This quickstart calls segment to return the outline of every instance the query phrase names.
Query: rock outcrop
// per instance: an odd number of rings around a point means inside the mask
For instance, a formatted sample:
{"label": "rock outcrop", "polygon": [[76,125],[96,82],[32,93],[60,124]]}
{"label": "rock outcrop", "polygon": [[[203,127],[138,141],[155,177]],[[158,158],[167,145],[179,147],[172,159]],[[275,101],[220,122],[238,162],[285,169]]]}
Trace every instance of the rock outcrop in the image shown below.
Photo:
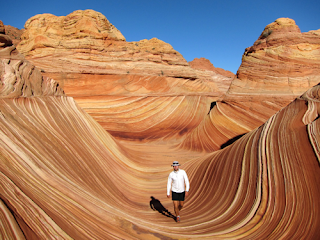
{"label": "rock outcrop", "polygon": [[193,61],[189,62],[189,63],[192,68],[206,70],[212,71],[216,73],[230,78],[234,78],[235,76],[235,74],[229,71],[225,70],[221,68],[216,68],[210,61],[210,60],[203,58],[195,58]]}
{"label": "rock outcrop", "polygon": [[266,27],[252,47],[247,48],[242,58],[242,63],[237,73],[237,78],[234,79],[229,90],[229,94],[275,94],[300,95],[308,89],[320,82],[320,30],[312,31],[301,33],[299,28],[292,19],[284,18],[280,18]]}
{"label": "rock outcrop", "polygon": [[[157,139],[166,136],[178,136],[180,142],[180,137],[195,128],[210,109],[210,103],[223,95],[229,88],[232,79],[211,71],[196,70],[191,67],[181,54],[174,50],[171,45],[155,38],[136,42],[127,42],[120,32],[100,13],[90,10],[76,11],[65,17],[59,17],[48,14],[34,16],[26,22],[22,40],[17,47],[26,57],[30,61],[42,70],[44,76],[56,79],[69,97],[73,97],[82,108],[86,111],[108,131],[119,138],[134,139],[142,139],[146,138]],[[178,115],[185,116],[188,118],[182,125]]]}
{"label": "rock outcrop", "polygon": [[[248,133],[231,145],[222,150],[213,153],[201,154],[196,152],[173,149],[165,145],[140,144],[124,145],[117,142],[69,97],[36,97],[9,99],[0,99],[0,157],[0,180],[1,192],[0,217],[4,227],[0,230],[6,238],[47,239],[53,238],[70,239],[109,239],[192,238],[196,239],[231,238],[262,239],[266,236],[276,239],[288,237],[295,239],[315,239],[319,236],[320,208],[318,201],[320,195],[319,140],[319,114],[320,90],[317,86],[275,115],[262,126]],[[173,217],[168,217],[150,208],[151,197],[159,200],[164,209],[173,212],[171,200],[165,197],[166,182],[172,160],[178,159],[188,174],[192,187],[182,213],[182,222],[176,227]]]}
{"label": "rock outcrop", "polygon": [[21,39],[21,35],[23,34],[24,30],[25,29],[19,29],[9,25],[5,25],[4,28],[5,26],[6,35],[7,35],[11,38],[14,45],[16,46],[20,43]]}
{"label": "rock outcrop", "polygon": [[11,38],[5,34],[5,29],[2,22],[0,20],[0,72],[1,76],[0,89],[0,98],[13,98],[20,97],[41,96],[64,95],[64,91],[60,88],[58,83],[51,79],[47,77],[43,77],[40,71],[35,66],[24,59],[24,56],[19,53],[16,48],[13,44]]}
{"label": "rock outcrop", "polygon": [[[210,72],[197,71],[190,67],[186,60],[168,44],[158,39],[144,40],[137,42],[126,42],[122,34],[100,13],[90,10],[76,11],[65,17],[59,17],[48,14],[37,15],[28,20],[25,25],[26,30],[22,36],[22,40],[18,46],[19,51],[29,60],[44,71],[44,75],[54,77],[63,86],[67,94],[74,95],[70,85],[74,84],[74,80],[79,78],[87,80],[89,90],[90,82],[95,82],[90,77],[103,79],[103,83],[111,83],[117,86],[117,91],[112,90],[104,93],[110,95],[129,94],[161,93],[204,93],[212,93],[219,96],[228,89],[230,82],[223,76]],[[160,84],[160,91],[157,86],[149,88],[142,82]],[[134,85],[128,92],[127,83]],[[168,85],[170,89],[163,89],[163,85]],[[102,86],[94,85],[99,88]]]}
{"label": "rock outcrop", "polygon": [[214,151],[229,144],[240,137],[245,133],[254,129],[264,123],[267,119],[287,105],[305,91],[320,82],[320,30],[312,31],[305,33],[301,33],[298,27],[292,19],[286,19],[280,18],[266,27],[252,47],[247,48],[242,58],[242,63],[226,94],[221,101],[214,102],[214,107],[202,123],[187,136],[180,146],[186,148],[201,151]]}
{"label": "rock outcrop", "polygon": [[[314,86],[283,109],[284,99],[275,94],[268,97],[247,94],[243,100],[237,95],[228,93],[222,101],[217,101],[208,115],[202,116],[209,100],[217,97],[193,91],[198,94],[165,95],[155,91],[160,96],[103,95],[83,93],[86,85],[74,79],[73,94],[78,95],[77,102],[71,97],[64,95],[63,91],[52,79],[44,78],[39,71],[20,54],[6,35],[0,21],[0,77],[1,81],[0,96],[0,234],[6,239],[211,239],[317,239],[320,234],[320,207],[319,203],[320,191],[320,119],[320,85]],[[182,222],[175,226],[171,200],[166,197],[165,192],[170,166],[177,159],[188,174],[191,185],[190,192],[181,213]],[[142,141],[121,141],[109,134],[94,118],[112,123],[113,135],[128,133],[127,139],[137,138]],[[231,138],[237,132],[241,132],[241,138],[228,143],[219,151],[212,152],[221,146],[221,138]],[[178,149],[169,143],[173,136],[185,140]],[[151,210],[153,199],[158,203],[156,211]],[[159,133],[163,142],[151,141]],[[124,88],[119,81],[112,89]],[[150,82],[141,85],[154,87],[158,85]],[[263,125],[254,128],[259,122]],[[138,76],[138,82],[144,79]],[[86,107],[84,112],[80,104]]]}

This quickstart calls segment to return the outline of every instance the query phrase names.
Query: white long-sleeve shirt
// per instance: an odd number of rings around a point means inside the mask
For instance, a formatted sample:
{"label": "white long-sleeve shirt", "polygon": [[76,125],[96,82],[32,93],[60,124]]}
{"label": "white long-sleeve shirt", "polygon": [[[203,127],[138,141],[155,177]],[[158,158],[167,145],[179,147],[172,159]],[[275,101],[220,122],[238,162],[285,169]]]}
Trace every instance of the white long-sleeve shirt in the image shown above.
{"label": "white long-sleeve shirt", "polygon": [[189,181],[187,175],[185,171],[181,169],[177,170],[179,171],[173,171],[169,174],[167,186],[167,195],[170,195],[170,190],[172,189],[173,192],[180,193],[187,191],[188,193],[190,186]]}

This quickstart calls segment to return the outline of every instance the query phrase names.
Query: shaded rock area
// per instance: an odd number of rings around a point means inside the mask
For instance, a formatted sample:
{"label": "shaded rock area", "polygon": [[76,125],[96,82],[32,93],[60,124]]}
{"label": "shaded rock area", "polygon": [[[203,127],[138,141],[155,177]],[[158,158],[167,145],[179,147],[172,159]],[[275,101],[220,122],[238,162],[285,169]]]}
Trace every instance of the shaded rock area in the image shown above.
{"label": "shaded rock area", "polygon": [[11,38],[14,45],[16,46],[20,43],[21,39],[21,35],[23,34],[24,30],[25,29],[19,29],[9,25],[5,25],[5,27],[6,35],[7,35]]}

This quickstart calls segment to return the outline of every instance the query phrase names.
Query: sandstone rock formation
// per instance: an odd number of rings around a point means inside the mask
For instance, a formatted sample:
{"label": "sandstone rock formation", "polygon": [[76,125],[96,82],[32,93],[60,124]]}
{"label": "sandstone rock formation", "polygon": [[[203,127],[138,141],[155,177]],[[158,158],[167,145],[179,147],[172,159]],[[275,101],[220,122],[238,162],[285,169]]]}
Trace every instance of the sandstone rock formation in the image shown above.
{"label": "sandstone rock formation", "polygon": [[14,45],[16,46],[20,43],[21,39],[21,35],[23,34],[24,30],[25,29],[19,29],[9,25],[5,25],[4,28],[5,26],[6,35],[7,35],[11,38]]}
{"label": "sandstone rock formation", "polygon": [[[126,42],[122,34],[100,13],[90,10],[76,11],[65,17],[61,17],[45,14],[35,16],[28,20],[25,25],[26,30],[22,36],[22,40],[18,47],[19,51],[37,66],[45,71],[45,75],[55,77],[64,88],[67,94],[73,97],[73,90],[69,88],[69,79],[85,78],[88,83],[93,82],[90,78],[92,74],[107,82],[112,82],[119,88],[116,92],[112,89],[104,94],[127,94],[128,91],[125,86],[128,81],[131,85],[135,85],[134,90],[129,90],[130,95],[134,94],[155,93],[184,93],[213,92],[217,95],[226,91],[231,82],[224,77],[210,72],[202,72],[192,69],[184,58],[168,44],[158,39],[144,40],[137,42]],[[160,82],[160,91],[156,88],[149,88],[139,81],[142,76],[144,82]],[[163,89],[162,85],[169,85],[170,89]]]}
{"label": "sandstone rock formation", "polygon": [[237,77],[232,83],[228,93],[237,94],[274,94],[299,95],[320,81],[320,30],[312,31],[305,33],[301,33],[299,28],[292,19],[280,18],[267,26],[252,47],[247,48],[242,58],[242,63],[237,73]]}
{"label": "sandstone rock formation", "polygon": [[[22,36],[22,40],[17,47],[26,57],[30,61],[42,70],[43,74],[58,81],[68,96],[74,97],[78,104],[106,129],[119,138],[134,139],[142,139],[147,138],[156,139],[171,136],[184,135],[196,127],[209,110],[211,102],[217,99],[225,93],[229,87],[231,79],[211,71],[194,70],[183,57],[168,44],[158,39],[144,40],[137,42],[127,42],[118,30],[100,13],[90,10],[85,11],[76,11],[65,17],[57,17],[49,14],[35,16],[28,20],[25,25],[26,30]],[[177,116],[182,115],[188,117],[183,125]]]}
{"label": "sandstone rock formation", "polygon": [[221,101],[217,101],[214,107],[206,118],[197,128],[192,131],[180,145],[181,147],[200,151],[214,151],[240,137],[245,133],[261,125],[271,116],[291,102],[294,99],[308,89],[320,82],[320,30],[301,33],[298,27],[292,19],[286,19],[280,18],[267,26],[252,47],[247,48],[242,58],[242,63],[226,94]]}
{"label": "sandstone rock formation", "polygon": [[22,96],[23,97],[37,96],[60,95],[64,95],[63,90],[60,88],[58,83],[51,79],[47,77],[43,77],[38,69],[33,65],[26,61],[25,62],[24,56],[19,53],[16,49],[12,42],[11,38],[5,34],[5,29],[2,22],[0,20],[0,56],[1,60],[0,71],[1,76],[0,89],[0,98],[13,98]]}
{"label": "sandstone rock formation", "polygon": [[210,60],[203,58],[195,58],[193,61],[189,62],[189,63],[192,68],[205,70],[209,70],[221,75],[231,78],[232,78],[236,75],[231,72],[226,70],[225,70],[221,68],[217,68],[213,66],[213,65],[210,61]]}
{"label": "sandstone rock formation", "polygon": [[[278,111],[285,102],[274,94],[267,98],[247,94],[241,103],[240,97],[229,93],[213,107],[208,115],[202,115],[209,101],[219,97],[195,89],[193,94],[180,94],[166,95],[159,90],[152,91],[157,84],[147,81],[141,86],[149,86],[154,96],[145,95],[115,94],[103,95],[93,94],[86,90],[86,85],[74,79],[73,93],[77,100],[65,95],[55,81],[41,76],[40,71],[20,55],[12,44],[11,39],[2,32],[0,23],[1,94],[0,103],[0,217],[1,221],[0,234],[6,239],[263,239],[316,239],[320,234],[320,207],[319,203],[320,191],[320,121],[320,85],[313,87],[286,107]],[[158,199],[166,210],[173,212],[171,200],[165,196],[166,183],[172,160],[178,160],[189,175],[191,185],[190,194],[181,213],[182,221],[178,224],[170,217],[166,217],[150,208],[150,197]],[[127,139],[137,138],[142,141],[121,141],[109,134],[94,118],[112,123],[113,135],[132,134]],[[218,151],[212,152],[221,146],[221,139],[233,136],[237,132],[241,132],[242,138]],[[186,138],[179,147],[174,147],[169,141],[174,137]],[[128,84],[119,86],[115,82],[112,89],[137,86]],[[163,142],[151,141],[148,137],[155,138],[159,133]],[[144,80],[141,76],[137,76],[139,82]],[[221,136],[212,133],[221,131]],[[262,125],[254,128],[260,121]],[[85,106],[85,112],[79,105]]]}
{"label": "sandstone rock formation", "polygon": [[[247,239],[268,237],[278,239],[288,237],[295,239],[315,239],[319,236],[320,208],[318,203],[320,178],[319,157],[319,117],[320,87],[316,86],[270,119],[262,126],[247,134],[230,146],[214,153],[200,154],[196,152],[173,149],[165,145],[139,144],[128,147],[116,142],[108,133],[77,105],[72,98],[61,96],[1,99],[0,134],[1,159],[0,163],[1,207],[0,216],[5,227],[0,230],[7,238],[46,239],[54,238],[69,239],[114,239],[118,238],[133,239],[184,239],[188,238],[201,239]],[[179,159],[184,169],[188,172],[192,188],[188,199],[182,212],[182,222],[178,224],[172,219],[151,210],[149,204],[151,195],[158,200],[172,213],[172,203],[165,195],[166,182],[172,159]]]}

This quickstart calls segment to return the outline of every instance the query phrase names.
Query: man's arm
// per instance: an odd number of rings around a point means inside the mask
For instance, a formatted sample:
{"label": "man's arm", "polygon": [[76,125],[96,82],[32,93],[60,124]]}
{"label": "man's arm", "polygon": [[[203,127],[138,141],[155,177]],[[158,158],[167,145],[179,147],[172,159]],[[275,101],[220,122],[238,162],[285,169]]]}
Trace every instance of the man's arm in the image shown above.
{"label": "man's arm", "polygon": [[189,188],[190,190],[190,185],[187,174],[186,173],[186,171],[184,175],[185,175],[184,177],[186,188],[186,196],[188,196]]}
{"label": "man's arm", "polygon": [[172,179],[170,175],[169,173],[169,175],[167,185],[167,197],[169,198],[170,197],[170,193],[172,181]]}

